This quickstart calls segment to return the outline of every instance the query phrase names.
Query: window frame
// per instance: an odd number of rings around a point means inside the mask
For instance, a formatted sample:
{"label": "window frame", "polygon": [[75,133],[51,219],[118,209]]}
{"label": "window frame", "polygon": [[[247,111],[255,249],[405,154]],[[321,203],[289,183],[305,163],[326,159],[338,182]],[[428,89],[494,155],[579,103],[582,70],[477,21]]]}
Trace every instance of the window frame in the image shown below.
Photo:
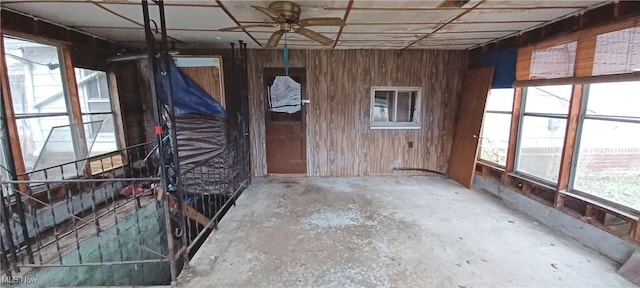
{"label": "window frame", "polygon": [[[589,94],[591,84],[600,83],[615,83],[613,82],[594,82],[583,84],[580,108],[580,112],[578,118],[578,124],[576,130],[576,136],[571,164],[570,172],[567,190],[571,193],[575,194],[616,209],[636,215],[640,215],[640,211],[629,206],[624,205],[588,192],[575,188],[575,183],[578,172],[578,165],[580,157],[580,150],[585,120],[594,120],[614,122],[619,122],[636,124],[640,125],[640,119],[635,119],[632,117],[608,115],[588,115],[587,110],[588,110]],[[617,81],[621,83],[626,81]]]}
{"label": "window frame", "polygon": [[[519,169],[523,135],[523,125],[525,116],[544,118],[563,119],[568,123],[569,119],[569,107],[566,114],[533,112],[526,112],[526,108],[528,89],[534,87],[540,87],[538,86],[526,86],[522,88],[522,98],[519,116],[517,138],[515,150],[513,173],[520,176],[551,187],[557,187],[559,179],[554,182],[532,174],[522,171]],[[575,84],[560,84],[556,86],[571,85],[571,96],[568,100],[571,101],[575,88]],[[566,124],[564,128],[564,142],[567,136]],[[557,85],[548,85],[552,87]],[[539,86],[545,86],[544,84]],[[562,148],[564,149],[564,144]]]}
{"label": "window frame", "polygon": [[[116,119],[117,115],[116,111],[117,107],[114,106],[113,95],[111,90],[112,84],[109,76],[109,72],[105,70],[76,67],[74,65],[73,70],[77,69],[88,70],[97,75],[90,76],[98,80],[101,76],[96,72],[100,72],[104,73],[104,79],[106,82],[107,98],[103,98],[104,94],[100,89],[99,81],[95,81],[100,93],[100,98],[91,99],[88,94],[85,100],[84,98],[86,110],[90,110],[88,106],[92,103],[109,103],[109,112],[89,112],[82,109],[82,102],[81,105],[81,116],[83,119],[83,124],[86,124],[96,122],[95,120],[84,121],[85,116],[90,118],[94,116],[111,115],[114,127],[114,141],[116,144],[116,149],[112,151],[97,154],[92,156],[91,151],[94,147],[88,147],[88,157],[94,157],[94,156],[112,153],[122,149],[120,139],[121,135],[118,131],[119,127],[115,127],[117,122]],[[79,79],[76,79],[76,85],[78,89],[78,93],[80,94],[80,83]],[[78,97],[78,101],[83,101],[82,97]],[[102,120],[101,127],[102,128],[105,120]],[[88,90],[85,85],[84,89]],[[86,136],[87,131],[84,132]]]}
{"label": "window frame", "polygon": [[[509,115],[510,117],[508,136],[508,141],[511,137],[511,130],[512,121],[514,116],[514,109],[515,99],[517,92],[517,88],[505,88],[508,89],[514,89],[511,98],[512,102],[510,111],[502,110],[492,110],[486,109],[483,115],[483,121],[481,129],[481,133],[478,146],[479,151],[478,151],[476,160],[485,164],[499,168],[504,170],[508,162],[508,157],[509,143],[507,143],[507,148],[506,152],[505,165],[485,159],[481,158],[481,152],[482,142],[484,138],[483,134],[485,121],[484,121],[486,114],[492,114]],[[506,89],[504,88],[493,88],[490,90],[497,89]],[[488,97],[487,100],[488,103]]]}
{"label": "window frame", "polygon": [[[39,38],[26,37],[22,35],[16,35],[8,33],[0,33],[0,37],[3,37],[2,45],[5,45],[5,39],[9,38],[29,42],[50,46],[56,49],[58,63],[58,67],[61,77],[60,81],[62,88],[61,92],[66,112],[21,113],[15,113],[13,105],[6,108],[11,110],[14,115],[10,121],[14,121],[24,119],[45,119],[48,117],[68,117],[68,125],[73,125],[77,115],[81,120],[85,116],[97,115],[100,114],[104,115],[109,114],[113,119],[115,127],[115,141],[118,148],[114,151],[93,156],[86,156],[73,161],[110,155],[121,149],[123,137],[121,128],[116,125],[120,121],[119,108],[115,106],[119,101],[117,98],[117,91],[112,91],[111,72],[100,69],[83,68],[103,72],[106,74],[107,88],[109,99],[103,98],[93,100],[95,101],[110,102],[110,112],[89,113],[82,110],[75,112],[73,106],[75,102],[71,97],[72,91],[71,85],[76,85],[73,89],[77,89],[78,84],[76,77],[71,78],[69,69],[81,68],[69,64],[71,59],[67,59],[70,55],[69,47],[57,42]],[[9,147],[8,151],[2,152],[6,155],[11,154],[13,160],[17,168],[15,172],[20,177],[42,169],[31,170],[27,170],[25,165],[24,152],[20,146],[20,157]],[[86,145],[78,135],[78,131],[71,129],[72,141],[74,152],[77,158],[82,149]],[[13,96],[9,82],[6,88],[9,92],[9,96],[13,101]],[[94,173],[90,171],[82,171],[78,170],[78,175],[83,175],[87,172]],[[91,122],[82,120],[83,128],[80,132],[84,132],[84,125]],[[7,53],[3,47],[4,54],[0,56],[5,58]],[[22,164],[21,169],[18,163]],[[77,101],[80,101],[79,96]],[[4,146],[5,143],[0,143]]]}
{"label": "window frame", "polygon": [[[3,37],[3,44],[6,45],[5,38],[10,38],[22,41],[35,43],[52,47],[56,49],[58,64],[58,69],[60,74],[60,78],[62,90],[60,91],[65,105],[66,112],[54,112],[32,113],[16,113],[13,104],[10,108],[13,112],[14,117],[13,121],[17,124],[17,120],[30,119],[45,119],[51,117],[62,117],[66,116],[68,119],[68,125],[73,125],[74,121],[74,115],[70,95],[70,84],[67,75],[67,71],[65,54],[63,50],[63,46],[58,43],[48,41],[44,41],[41,39],[33,39],[15,35],[2,33],[0,37]],[[75,129],[70,129],[71,136],[73,137],[72,142],[75,157],[78,157],[81,150],[81,145],[83,145]],[[38,170],[33,167],[31,171],[27,171],[26,167],[25,154],[21,146],[21,159],[25,168],[24,173],[29,173]],[[3,47],[4,55],[0,55],[0,57],[6,57],[7,53],[5,47]],[[9,93],[13,103],[14,97],[13,93]],[[11,92],[11,86],[9,82],[7,89]],[[7,78],[9,75],[9,71],[7,70]],[[20,142],[20,137],[18,134],[17,136]],[[37,158],[40,158],[40,154]]]}
{"label": "window frame", "polygon": [[[422,128],[421,116],[422,110],[422,87],[400,86],[372,86],[370,90],[370,106],[369,104],[370,111],[369,126],[370,130],[416,130]],[[398,102],[398,92],[416,92],[416,99],[414,117],[414,121],[410,122],[402,122],[390,121],[388,122],[374,121],[375,95],[376,91],[393,91],[395,104]],[[397,105],[394,106],[395,111],[394,115],[397,115]]]}

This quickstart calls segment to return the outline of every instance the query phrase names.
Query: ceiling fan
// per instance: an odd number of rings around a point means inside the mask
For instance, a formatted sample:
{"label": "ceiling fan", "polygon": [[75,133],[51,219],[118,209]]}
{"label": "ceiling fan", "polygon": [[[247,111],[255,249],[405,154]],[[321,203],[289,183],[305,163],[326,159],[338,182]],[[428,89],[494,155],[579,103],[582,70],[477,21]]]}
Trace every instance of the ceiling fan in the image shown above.
{"label": "ceiling fan", "polygon": [[239,29],[244,29],[258,27],[280,27],[270,37],[265,48],[271,48],[276,47],[284,34],[292,32],[297,33],[323,45],[329,45],[333,44],[333,40],[317,32],[304,28],[311,26],[344,26],[345,24],[341,18],[314,18],[300,19],[301,7],[295,3],[287,1],[275,1],[266,8],[258,6],[250,6],[263,13],[272,19],[276,23],[272,24],[255,24],[224,28],[218,31],[231,31]]}

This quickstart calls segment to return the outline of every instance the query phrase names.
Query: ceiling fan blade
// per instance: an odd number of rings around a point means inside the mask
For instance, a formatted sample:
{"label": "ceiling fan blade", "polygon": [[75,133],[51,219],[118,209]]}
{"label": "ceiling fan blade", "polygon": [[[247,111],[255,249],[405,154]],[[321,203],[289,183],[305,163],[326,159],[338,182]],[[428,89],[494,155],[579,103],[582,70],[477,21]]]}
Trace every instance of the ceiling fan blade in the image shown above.
{"label": "ceiling fan blade", "polygon": [[274,11],[270,9],[258,6],[256,6],[252,5],[251,7],[263,13],[271,18],[272,20],[280,23],[281,22],[286,22],[286,20],[280,15]]}
{"label": "ceiling fan blade", "polygon": [[306,18],[308,19],[303,19],[298,22],[298,25],[302,27],[309,26],[343,26],[345,25],[344,21],[340,18]]}
{"label": "ceiling fan blade", "polygon": [[277,46],[282,36],[282,35],[286,32],[282,30],[278,30],[271,35],[265,47],[268,48],[273,48]]}
{"label": "ceiling fan blade", "polygon": [[230,31],[244,29],[259,27],[273,27],[276,25],[274,24],[253,24],[249,25],[245,25],[232,27],[223,28],[218,30],[219,31]]}
{"label": "ceiling fan blade", "polygon": [[323,45],[329,45],[333,44],[333,40],[321,34],[305,28],[301,27],[294,29],[295,32],[304,36]]}

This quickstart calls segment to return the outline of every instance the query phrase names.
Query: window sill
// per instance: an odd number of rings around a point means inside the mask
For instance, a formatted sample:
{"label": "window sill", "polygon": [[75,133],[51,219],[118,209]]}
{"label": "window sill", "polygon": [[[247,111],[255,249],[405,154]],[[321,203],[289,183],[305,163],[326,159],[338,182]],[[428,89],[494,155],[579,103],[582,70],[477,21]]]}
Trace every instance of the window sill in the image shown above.
{"label": "window sill", "polygon": [[482,159],[478,158],[476,161],[477,163],[497,170],[503,172],[505,171],[505,166],[502,165],[497,163]]}
{"label": "window sill", "polygon": [[523,180],[527,181],[535,185],[550,189],[555,191],[557,183],[554,183],[536,176],[528,174],[523,172],[515,171],[516,172],[508,173],[508,174],[513,177]]}

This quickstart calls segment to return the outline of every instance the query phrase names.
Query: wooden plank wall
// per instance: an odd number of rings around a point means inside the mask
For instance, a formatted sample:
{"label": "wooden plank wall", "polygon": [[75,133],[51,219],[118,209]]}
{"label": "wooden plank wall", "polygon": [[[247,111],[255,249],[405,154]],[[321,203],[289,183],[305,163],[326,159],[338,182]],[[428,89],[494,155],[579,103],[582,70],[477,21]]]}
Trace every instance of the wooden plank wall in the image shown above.
{"label": "wooden plank wall", "polygon": [[[346,176],[391,174],[393,166],[424,168],[447,172],[448,163],[455,123],[459,92],[463,75],[467,65],[467,51],[410,50],[406,51],[378,50],[291,50],[290,55],[290,67],[306,67],[306,93],[311,102],[307,109],[307,132],[308,174],[312,176]],[[423,127],[418,130],[369,130],[370,86],[418,86],[423,88],[421,118]],[[249,50],[249,85],[251,112],[252,168],[256,176],[266,176],[265,137],[264,121],[266,92],[263,83],[263,68],[282,67],[282,50]],[[413,142],[413,148],[409,148],[408,142]]]}
{"label": "wooden plank wall", "polygon": [[226,108],[224,96],[221,90],[220,77],[220,72],[219,67],[181,67],[179,69],[192,79],[192,80],[202,88],[209,94]]}
{"label": "wooden plank wall", "polygon": [[153,133],[153,126],[147,127],[147,123],[146,118],[153,117],[152,112],[152,108],[146,109],[143,101],[145,93],[148,87],[148,81],[142,77],[142,72],[140,63],[136,61],[114,62],[110,68],[113,72],[117,81],[118,93],[126,146],[130,146],[146,142],[148,138],[147,133]]}
{"label": "wooden plank wall", "polygon": [[563,43],[574,41],[578,41],[574,74],[575,77],[579,77],[592,76],[593,65],[595,54],[597,36],[605,33],[640,26],[640,17],[634,17],[625,20],[612,23],[612,24],[593,27],[572,33],[560,35],[528,46],[519,48],[518,53],[516,73],[516,79],[521,81],[530,80],[530,71],[533,52],[538,49],[542,49],[554,46]]}

